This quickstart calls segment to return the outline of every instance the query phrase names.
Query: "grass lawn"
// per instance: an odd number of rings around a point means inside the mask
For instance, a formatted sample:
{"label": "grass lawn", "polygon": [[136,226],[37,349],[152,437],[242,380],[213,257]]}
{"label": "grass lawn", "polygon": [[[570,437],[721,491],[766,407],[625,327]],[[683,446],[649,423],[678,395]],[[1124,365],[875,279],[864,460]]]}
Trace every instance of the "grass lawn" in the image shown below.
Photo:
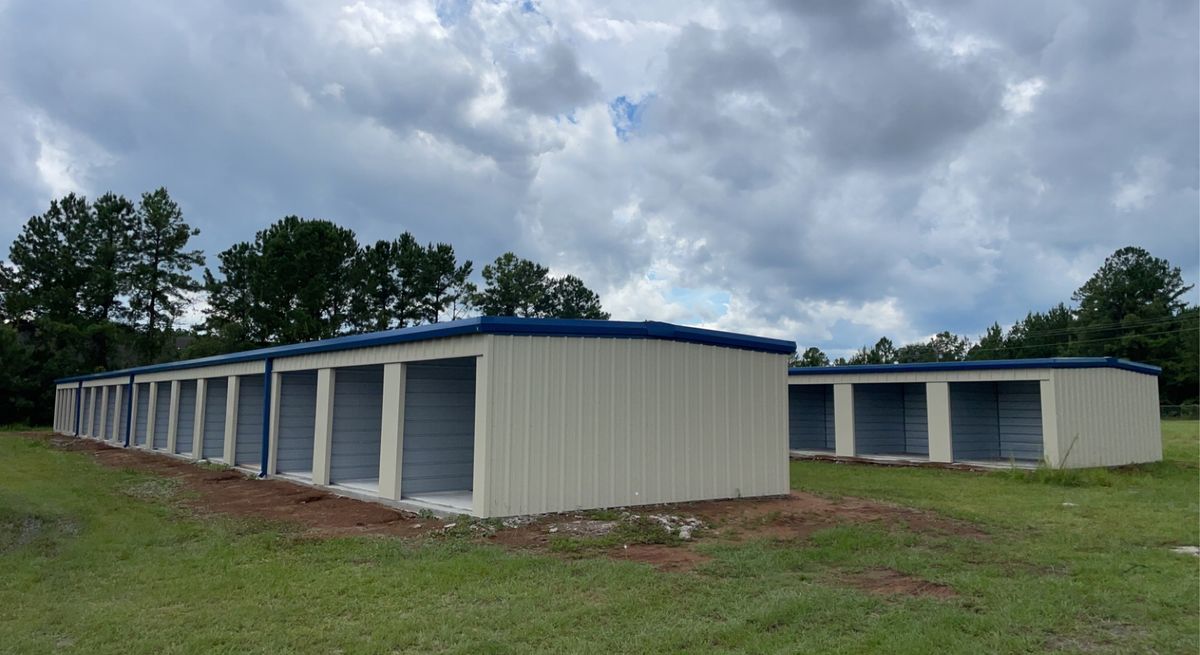
{"label": "grass lawn", "polygon": [[[1125,471],[1093,471],[1045,479],[1036,475],[874,467],[816,462],[792,463],[793,488],[828,496],[856,496],[927,509],[974,523],[987,533],[985,538],[933,534],[862,523],[831,527],[801,540],[698,544],[712,559],[693,571],[668,573],[640,564],[590,556],[574,559],[514,551],[462,537],[312,539],[286,526],[189,516],[171,502],[172,487],[140,473],[101,467],[82,454],[57,450],[41,439],[0,434],[0,651],[8,653],[97,653],[686,652],[703,651],[893,653],[1135,652],[1196,653],[1200,645],[1200,559],[1170,552],[1171,546],[1200,544],[1200,431],[1195,421],[1164,422],[1165,462]],[[888,568],[953,588],[955,597],[877,596],[838,582],[858,571]]]}

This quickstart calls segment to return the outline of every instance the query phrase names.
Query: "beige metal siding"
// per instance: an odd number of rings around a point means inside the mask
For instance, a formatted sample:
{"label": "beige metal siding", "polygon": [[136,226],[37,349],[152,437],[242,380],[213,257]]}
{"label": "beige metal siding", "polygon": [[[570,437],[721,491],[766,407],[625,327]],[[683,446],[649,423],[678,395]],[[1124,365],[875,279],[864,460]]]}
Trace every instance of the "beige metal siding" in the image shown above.
{"label": "beige metal siding", "polygon": [[467,335],[425,341],[303,355],[276,359],[273,364],[273,370],[281,372],[326,368],[349,367],[411,361],[474,356],[482,355],[485,335]]}
{"label": "beige metal siding", "polygon": [[136,375],[136,382],[166,382],[180,380],[190,380],[241,375],[263,374],[265,367],[263,360],[252,361],[185,369],[181,369]]}
{"label": "beige metal siding", "polygon": [[849,383],[854,384],[887,383],[968,382],[984,382],[1030,380],[1049,380],[1053,369],[998,369],[992,370],[942,371],[918,371],[851,374],[831,372],[823,374],[790,375],[787,383],[794,385],[828,384]]}
{"label": "beige metal siding", "polygon": [[478,370],[489,377],[481,387],[487,395],[486,447],[476,451],[487,471],[475,510],[486,517],[715,498],[784,494],[788,492],[786,358],[780,355],[657,340],[489,336],[488,365]]}
{"label": "beige metal siding", "polygon": [[1157,377],[1113,368],[1093,369],[1063,369],[1054,371],[1055,401],[1057,412],[1058,461],[1050,464],[1069,468],[1096,466],[1111,466],[1161,460],[1162,452]]}

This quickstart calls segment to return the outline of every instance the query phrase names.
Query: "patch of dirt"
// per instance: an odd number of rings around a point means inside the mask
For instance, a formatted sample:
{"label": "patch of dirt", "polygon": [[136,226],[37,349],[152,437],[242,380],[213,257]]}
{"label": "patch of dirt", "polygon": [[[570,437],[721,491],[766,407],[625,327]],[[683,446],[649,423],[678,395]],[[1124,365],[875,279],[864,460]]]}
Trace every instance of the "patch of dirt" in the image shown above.
{"label": "patch of dirt", "polygon": [[613,549],[606,551],[606,555],[613,559],[632,561],[651,565],[661,571],[674,572],[688,571],[710,560],[709,556],[697,552],[685,546],[670,546],[655,544],[636,544]]}
{"label": "patch of dirt", "polygon": [[[143,471],[170,478],[178,485],[175,501],[200,514],[218,514],[299,524],[307,536],[326,537],[366,534],[409,536],[462,535],[517,549],[577,556],[584,552],[650,564],[665,571],[687,571],[710,558],[694,550],[696,542],[742,542],[759,538],[791,543],[804,540],[817,531],[848,524],[865,524],[938,536],[986,540],[989,535],[976,525],[927,511],[856,498],[831,499],[797,491],[780,497],[692,502],[639,508],[626,512],[614,510],[509,518],[499,522],[478,522],[452,529],[455,525],[279,479],[261,480],[228,468],[198,465],[181,459],[79,439],[41,435],[61,449],[86,452],[105,466]],[[628,518],[646,521],[653,519],[675,531],[668,540],[651,531],[630,535]],[[166,494],[169,488],[151,486],[137,490],[147,496]],[[565,540],[575,540],[574,548],[555,548]]]}
{"label": "patch of dirt", "polygon": [[901,595],[918,597],[951,598],[958,594],[950,587],[911,576],[892,569],[870,569],[865,571],[841,576],[837,579],[842,584],[877,595],[892,596]]}
{"label": "patch of dirt", "polygon": [[89,453],[98,462],[109,467],[147,472],[165,477],[169,482],[154,480],[132,486],[124,491],[133,496],[150,500],[169,500],[171,495],[183,506],[199,514],[220,514],[238,517],[287,522],[299,525],[307,536],[326,537],[366,534],[413,536],[440,530],[444,522],[433,518],[424,518],[377,504],[345,497],[283,480],[262,480],[228,468],[200,465],[184,460],[134,449],[119,448],[85,439],[50,437],[52,445],[67,450]]}

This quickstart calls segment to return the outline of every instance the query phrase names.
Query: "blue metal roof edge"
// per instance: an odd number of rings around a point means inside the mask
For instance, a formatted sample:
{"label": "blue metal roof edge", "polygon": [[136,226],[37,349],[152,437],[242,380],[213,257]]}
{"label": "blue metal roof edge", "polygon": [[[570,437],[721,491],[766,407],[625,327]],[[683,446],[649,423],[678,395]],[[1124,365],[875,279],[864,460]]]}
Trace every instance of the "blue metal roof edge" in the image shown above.
{"label": "blue metal roof edge", "polygon": [[789,375],[852,374],[912,372],[978,370],[1027,369],[1061,369],[1114,368],[1157,376],[1161,374],[1161,368],[1156,366],[1113,357],[1057,357],[1005,360],[992,360],[859,365],[789,368]]}
{"label": "blue metal roof edge", "polygon": [[475,317],[450,322],[424,325],[366,334],[352,335],[311,342],[270,347],[234,353],[61,378],[54,381],[62,383],[103,379],[133,374],[142,374],[327,352],[421,341],[473,334],[491,334],[515,336],[544,336],[655,339],[693,343],[789,355],[795,351],[795,342],[677,325],[653,321],[638,322],[577,319],[549,319],[506,317]]}

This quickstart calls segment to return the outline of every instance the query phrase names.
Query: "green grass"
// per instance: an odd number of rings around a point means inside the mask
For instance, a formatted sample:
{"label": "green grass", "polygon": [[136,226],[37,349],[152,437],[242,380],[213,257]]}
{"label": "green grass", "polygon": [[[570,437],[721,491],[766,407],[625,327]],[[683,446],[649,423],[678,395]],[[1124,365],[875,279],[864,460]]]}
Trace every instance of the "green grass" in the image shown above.
{"label": "green grass", "polygon": [[[1168,551],[1169,546],[1200,543],[1200,441],[1196,422],[1165,422],[1164,441],[1168,460],[1158,465],[1087,474],[1083,484],[1066,485],[1025,476],[800,462],[792,464],[793,487],[829,496],[859,496],[928,509],[977,523],[989,534],[985,539],[924,534],[866,524],[829,528],[802,542],[713,543],[699,547],[713,559],[691,573],[662,573],[643,565],[594,557],[560,557],[512,552],[463,535],[409,541],[390,538],[307,539],[279,524],[188,517],[175,504],[176,488],[139,473],[103,468],[82,454],[57,451],[39,440],[0,434],[0,651],[18,653],[332,653],[448,652],[467,653],[582,652],[965,652],[1198,652],[1198,560]],[[958,598],[879,597],[837,584],[840,575],[884,566],[955,588]]]}

